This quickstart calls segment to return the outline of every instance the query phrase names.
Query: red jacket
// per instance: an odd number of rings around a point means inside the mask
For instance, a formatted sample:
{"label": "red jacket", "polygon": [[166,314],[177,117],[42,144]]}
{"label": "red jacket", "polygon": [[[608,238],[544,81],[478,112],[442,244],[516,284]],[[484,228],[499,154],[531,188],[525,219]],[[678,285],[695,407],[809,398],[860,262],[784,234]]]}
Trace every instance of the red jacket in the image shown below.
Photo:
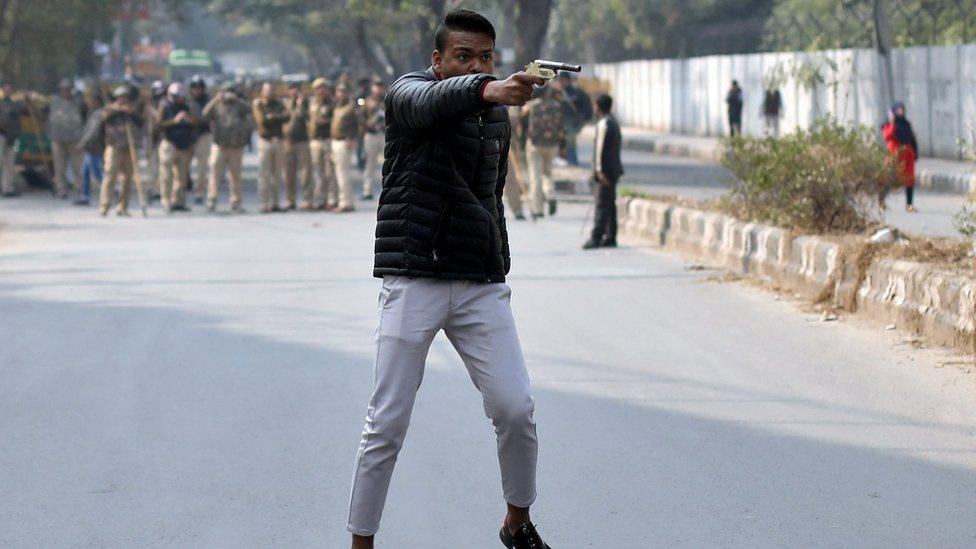
{"label": "red jacket", "polygon": [[904,181],[905,187],[913,187],[915,180],[915,173],[916,151],[909,143],[900,143],[895,136],[895,125],[889,122],[882,127],[882,132],[889,151],[893,157],[897,158]]}

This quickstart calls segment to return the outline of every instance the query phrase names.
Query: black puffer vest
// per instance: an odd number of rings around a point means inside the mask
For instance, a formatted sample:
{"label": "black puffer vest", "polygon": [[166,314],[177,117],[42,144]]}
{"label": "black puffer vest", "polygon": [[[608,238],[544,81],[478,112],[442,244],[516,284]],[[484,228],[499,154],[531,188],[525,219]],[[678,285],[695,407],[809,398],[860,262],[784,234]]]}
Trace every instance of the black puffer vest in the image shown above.
{"label": "black puffer vest", "polygon": [[501,197],[506,177],[510,134],[509,115],[504,107],[484,102],[480,96],[482,86],[495,78],[484,73],[440,80],[429,70],[404,75],[392,85],[386,97],[386,137],[382,192],[380,196],[376,232],[374,276],[394,275],[488,282],[503,282],[510,266],[509,246]]}

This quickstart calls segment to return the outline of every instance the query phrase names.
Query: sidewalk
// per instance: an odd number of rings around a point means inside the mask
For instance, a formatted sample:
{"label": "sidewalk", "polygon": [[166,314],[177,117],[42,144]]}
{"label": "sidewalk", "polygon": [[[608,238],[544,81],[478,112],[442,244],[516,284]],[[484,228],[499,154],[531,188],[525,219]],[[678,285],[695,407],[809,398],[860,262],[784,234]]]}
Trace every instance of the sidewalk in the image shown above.
{"label": "sidewalk", "polygon": [[[720,137],[704,137],[665,133],[633,127],[623,127],[622,131],[624,149],[687,157],[718,163],[721,155]],[[976,166],[970,163],[932,158],[920,158],[916,166],[918,188],[937,193],[965,194],[976,190]],[[593,126],[588,126],[581,134],[580,139],[593,140]]]}

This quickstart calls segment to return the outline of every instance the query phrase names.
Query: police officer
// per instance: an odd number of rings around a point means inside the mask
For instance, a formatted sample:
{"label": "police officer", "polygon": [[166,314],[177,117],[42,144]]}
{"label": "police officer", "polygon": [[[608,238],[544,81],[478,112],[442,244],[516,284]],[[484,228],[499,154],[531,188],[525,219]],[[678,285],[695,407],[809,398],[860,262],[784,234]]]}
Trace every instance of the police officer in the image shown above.
{"label": "police officer", "polygon": [[188,102],[192,114],[196,121],[194,129],[196,136],[191,162],[195,162],[195,168],[193,172],[194,190],[196,197],[194,201],[198,204],[202,204],[206,189],[212,138],[209,125],[203,119],[202,110],[210,102],[210,96],[206,90],[206,83],[200,75],[194,75],[189,83],[190,96]]}
{"label": "police officer", "polygon": [[[160,168],[159,185],[160,200],[164,209],[168,211],[190,211],[185,204],[185,193],[188,182],[190,164],[194,154],[194,148],[198,134],[197,130],[198,120],[187,103],[184,85],[177,82],[170,85],[167,92],[167,96],[161,103],[156,115],[156,122],[162,131],[162,140],[159,147]],[[199,184],[205,180],[197,180]]]}
{"label": "police officer", "polygon": [[259,186],[262,205],[260,213],[268,213],[281,210],[278,204],[278,188],[281,184],[283,164],[283,125],[290,117],[283,103],[275,97],[272,84],[267,82],[262,85],[261,94],[253,103],[252,110],[255,123],[259,135],[258,152],[260,167]]}
{"label": "police officer", "polygon": [[[100,190],[100,214],[105,216],[111,206],[112,192],[120,175],[122,179],[116,212],[120,216],[128,216],[128,196],[136,167],[133,162],[132,149],[137,144],[128,141],[137,137],[139,128],[143,126],[143,118],[133,106],[129,86],[119,86],[113,92],[113,102],[102,111],[101,120],[92,135],[104,140],[106,146],[104,159],[105,171]],[[88,143],[83,142],[82,146],[87,147]]]}
{"label": "police officer", "polygon": [[146,128],[148,177],[148,188],[153,193],[158,194],[159,160],[158,150],[162,135],[160,130],[155,121],[155,114],[166,95],[166,85],[160,80],[155,80],[150,87],[150,97],[148,103],[148,112]]}
{"label": "police officer", "polygon": [[556,214],[556,205],[552,172],[553,161],[558,154],[560,145],[563,141],[565,133],[559,89],[551,86],[539,90],[539,96],[528,102],[523,110],[523,115],[528,121],[526,153],[530,183],[531,211],[533,220],[543,217],[545,205],[548,201],[548,215]]}
{"label": "police officer", "polygon": [[384,104],[386,89],[384,82],[377,79],[372,82],[370,93],[365,99],[363,108],[364,120],[364,133],[363,142],[365,162],[363,177],[364,181],[363,198],[369,200],[373,198],[373,188],[381,183],[380,178],[380,172],[383,160],[385,123]]}
{"label": "police officer", "polygon": [[51,142],[54,165],[54,180],[56,197],[64,199],[68,197],[68,174],[75,188],[80,188],[82,156],[81,150],[77,146],[82,134],[86,109],[81,98],[74,92],[71,80],[65,77],[59,82],[58,93],[50,98],[47,122],[47,135]]}
{"label": "police officer", "polygon": [[338,201],[338,196],[332,160],[331,143],[331,125],[334,107],[333,96],[333,86],[331,82],[323,78],[317,78],[312,84],[314,95],[310,101],[309,108],[309,128],[311,163],[314,181],[313,206],[317,209],[335,208]]}
{"label": "police officer", "polygon": [[218,200],[219,184],[225,172],[229,170],[229,185],[231,210],[237,213],[245,213],[241,203],[241,176],[243,152],[245,146],[249,143],[253,125],[251,111],[243,100],[238,95],[233,82],[227,82],[222,85],[220,94],[211,100],[202,111],[202,116],[210,127],[213,141],[210,156],[210,170],[207,197],[208,211],[214,211]]}
{"label": "police officer", "polygon": [[283,149],[285,170],[286,210],[292,210],[296,209],[297,189],[300,185],[303,198],[302,209],[307,211],[312,209],[312,187],[309,168],[310,156],[308,133],[309,103],[303,92],[301,83],[294,82],[289,85],[289,96],[284,102],[289,118],[283,127],[284,137]]}
{"label": "police officer", "polygon": [[360,117],[358,113],[356,104],[351,98],[348,86],[340,83],[336,88],[336,104],[331,125],[332,152],[338,189],[338,204],[335,211],[342,212],[349,212],[354,211],[352,183],[350,173],[358,139],[360,135]]}

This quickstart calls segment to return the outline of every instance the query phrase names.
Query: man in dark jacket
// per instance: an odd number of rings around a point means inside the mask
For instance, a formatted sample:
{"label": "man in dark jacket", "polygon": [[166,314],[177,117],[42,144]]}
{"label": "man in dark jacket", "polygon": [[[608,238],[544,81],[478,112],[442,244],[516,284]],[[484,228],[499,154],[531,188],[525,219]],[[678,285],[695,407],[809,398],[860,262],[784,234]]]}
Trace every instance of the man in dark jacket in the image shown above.
{"label": "man in dark jacket", "polygon": [[502,200],[510,135],[509,117],[503,105],[521,105],[529,100],[534,86],[545,84],[542,79],[518,72],[502,82],[493,77],[495,33],[491,24],[479,14],[463,9],[448,12],[436,35],[431,67],[426,71],[407,74],[393,84],[386,97],[386,151],[383,186],[379,202],[374,276],[383,277],[373,389],[356,463],[347,529],[353,534],[353,548],[372,547],[398,452],[402,446],[431,341],[443,329],[461,356],[484,401],[486,413],[494,425],[504,494],[509,510],[499,535],[506,547],[546,549],[529,518],[529,506],[534,502],[537,444],[529,382],[510,306],[510,290],[504,282],[510,263]]}
{"label": "man in dark jacket", "polygon": [[188,183],[190,165],[195,151],[194,147],[198,137],[197,128],[198,122],[186,100],[185,87],[180,83],[172,83],[168,89],[167,97],[162,101],[156,114],[155,121],[162,133],[162,140],[159,146],[160,172],[159,177],[159,191],[161,204],[166,211],[189,211],[185,203],[185,193]]}
{"label": "man in dark jacket", "polygon": [[618,123],[611,113],[613,99],[608,95],[602,95],[595,100],[598,120],[597,124],[594,151],[594,171],[593,178],[599,185],[596,204],[595,222],[591,237],[583,246],[584,250],[600,247],[616,247],[617,224],[616,193],[617,182],[624,172],[621,160],[621,131]]}

